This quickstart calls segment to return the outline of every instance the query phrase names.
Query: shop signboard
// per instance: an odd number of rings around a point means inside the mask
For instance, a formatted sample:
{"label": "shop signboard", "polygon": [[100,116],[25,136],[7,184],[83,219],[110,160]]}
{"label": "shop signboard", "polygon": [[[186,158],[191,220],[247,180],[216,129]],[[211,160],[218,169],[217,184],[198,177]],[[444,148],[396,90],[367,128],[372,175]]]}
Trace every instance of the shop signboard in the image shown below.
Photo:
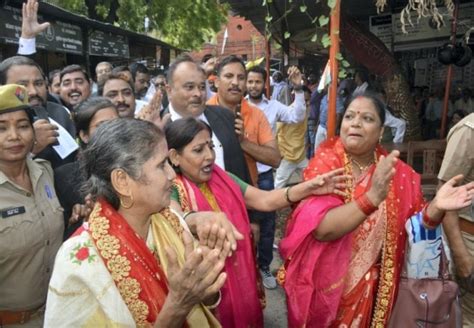
{"label": "shop signboard", "polygon": [[[50,27],[45,31],[39,34],[36,39],[36,48],[52,51],[79,54],[83,54],[82,37],[82,32],[81,27],[60,21],[51,22]],[[22,18],[21,9],[8,6],[0,7],[0,41],[9,44],[18,44],[19,39],[21,32],[21,28]],[[38,15],[39,22],[47,21],[49,20],[43,18],[42,15]]]}
{"label": "shop signboard", "polygon": [[126,36],[114,34],[96,30],[93,30],[89,38],[89,54],[101,56],[114,57],[129,58],[130,56],[128,40]]}
{"label": "shop signboard", "polygon": [[384,15],[370,16],[370,22],[369,20],[370,27],[370,31],[380,39],[386,46],[390,51],[392,48],[392,14],[386,14]]}

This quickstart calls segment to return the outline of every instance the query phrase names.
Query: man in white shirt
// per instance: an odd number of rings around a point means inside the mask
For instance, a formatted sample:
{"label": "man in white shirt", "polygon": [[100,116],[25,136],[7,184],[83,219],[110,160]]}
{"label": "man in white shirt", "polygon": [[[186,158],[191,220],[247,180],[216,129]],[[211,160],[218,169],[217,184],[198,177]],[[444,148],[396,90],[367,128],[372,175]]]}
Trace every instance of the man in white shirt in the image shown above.
{"label": "man in white shirt", "polygon": [[[247,99],[251,105],[255,106],[262,110],[267,118],[271,127],[273,134],[276,135],[276,128],[277,122],[292,123],[299,123],[305,119],[306,110],[304,96],[301,84],[301,73],[298,68],[294,66],[289,68],[288,72],[290,81],[294,88],[295,94],[295,100],[289,107],[275,99],[268,100],[264,95],[265,83],[267,75],[266,71],[260,66],[255,66],[247,70]],[[258,241],[258,262],[261,272],[264,286],[269,289],[277,288],[276,281],[269,269],[273,256],[273,245],[275,230],[275,212],[258,212],[258,222],[260,226],[260,237]],[[274,189],[274,184],[273,171],[272,167],[261,163],[257,162],[258,178],[258,187],[263,190],[270,190]]]}
{"label": "man in white shirt", "polygon": [[355,73],[355,77],[354,80],[356,84],[356,87],[353,92],[353,95],[361,94],[369,88],[368,79],[369,81],[367,72],[363,70],[360,70]]}
{"label": "man in white shirt", "polygon": [[393,143],[402,143],[406,129],[406,121],[400,118],[395,117],[392,113],[391,109],[388,105],[386,101],[386,94],[383,89],[380,94],[382,101],[386,104],[385,109],[385,119],[384,126],[390,128],[393,136]]}

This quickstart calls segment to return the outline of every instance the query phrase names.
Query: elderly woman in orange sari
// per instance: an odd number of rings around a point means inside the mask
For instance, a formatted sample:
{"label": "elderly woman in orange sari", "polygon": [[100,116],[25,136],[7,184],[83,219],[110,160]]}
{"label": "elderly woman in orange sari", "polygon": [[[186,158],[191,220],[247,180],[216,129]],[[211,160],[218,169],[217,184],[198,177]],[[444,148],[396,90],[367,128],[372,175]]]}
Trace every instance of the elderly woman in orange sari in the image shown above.
{"label": "elderly woman in orange sari", "polygon": [[374,94],[364,93],[349,100],[342,119],[340,137],[330,139],[320,145],[304,174],[305,180],[337,168],[344,168],[345,174],[352,177],[345,198],[332,195],[309,198],[300,203],[293,213],[287,227],[286,236],[279,246],[286,265],[279,271],[279,278],[286,291],[289,327],[382,327],[387,326],[397,293],[398,282],[404,261],[406,236],[405,223],[412,215],[422,212],[424,226],[431,229],[439,225],[445,211],[458,209],[469,205],[474,195],[474,184],[456,187],[461,177],[455,177],[440,188],[434,200],[427,204],[423,199],[420,186],[420,176],[398,158],[398,150],[388,154],[378,143],[383,133],[384,105]]}
{"label": "elderly woman in orange sari", "polygon": [[258,273],[253,252],[250,225],[246,208],[264,211],[270,211],[287,206],[293,201],[298,201],[311,195],[317,195],[332,192],[343,195],[339,188],[345,187],[344,176],[339,175],[343,170],[327,172],[305,182],[285,189],[278,189],[271,191],[263,191],[245,183],[235,176],[220,169],[214,164],[215,156],[212,143],[212,131],[208,125],[193,118],[175,120],[167,125],[165,131],[170,153],[170,161],[178,172],[171,197],[171,207],[185,212],[186,223],[191,224],[198,217],[191,211],[209,211],[222,212],[242,235],[237,242],[237,248],[232,256],[227,258],[224,271],[227,275],[226,282],[221,290],[222,300],[215,312],[217,318],[224,327],[263,327],[262,305],[264,298],[257,279]]}

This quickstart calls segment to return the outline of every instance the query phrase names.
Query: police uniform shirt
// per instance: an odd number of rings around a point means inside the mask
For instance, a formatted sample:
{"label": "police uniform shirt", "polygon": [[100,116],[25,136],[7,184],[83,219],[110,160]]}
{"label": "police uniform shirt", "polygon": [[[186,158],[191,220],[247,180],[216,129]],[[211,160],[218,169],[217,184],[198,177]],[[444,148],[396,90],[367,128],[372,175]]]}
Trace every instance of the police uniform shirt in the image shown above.
{"label": "police uniform shirt", "polygon": [[[447,138],[447,146],[441,168],[437,177],[441,180],[446,181],[459,174],[463,174],[464,176],[463,184],[474,181],[474,113],[467,116],[455,125],[450,131]],[[465,208],[459,211],[459,216],[469,221],[474,222],[474,219],[471,207]]]}
{"label": "police uniform shirt", "polygon": [[6,175],[0,171],[0,310],[7,310],[18,311],[35,309],[45,304],[49,281],[51,275],[56,254],[62,242],[64,226],[62,211],[54,190],[53,172],[49,162],[40,159],[32,160],[28,158],[26,161],[33,190],[33,194],[8,179]]}

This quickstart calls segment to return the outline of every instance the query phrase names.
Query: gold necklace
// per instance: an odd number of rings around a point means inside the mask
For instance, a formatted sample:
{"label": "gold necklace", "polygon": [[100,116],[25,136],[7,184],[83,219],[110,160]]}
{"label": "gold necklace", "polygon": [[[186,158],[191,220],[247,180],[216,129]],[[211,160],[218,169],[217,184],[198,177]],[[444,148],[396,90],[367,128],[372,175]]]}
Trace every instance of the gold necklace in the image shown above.
{"label": "gold necklace", "polygon": [[350,155],[348,156],[351,163],[355,165],[359,170],[361,172],[363,172],[367,170],[372,164],[376,162],[376,155],[374,152],[374,159],[369,162],[368,164],[364,165],[363,165],[359,162],[351,157]]}
{"label": "gold necklace", "polygon": [[352,164],[354,164],[360,171],[361,172],[362,172],[368,169],[373,163],[373,161],[371,161],[366,165],[361,165],[357,160],[353,159],[351,159]]}

